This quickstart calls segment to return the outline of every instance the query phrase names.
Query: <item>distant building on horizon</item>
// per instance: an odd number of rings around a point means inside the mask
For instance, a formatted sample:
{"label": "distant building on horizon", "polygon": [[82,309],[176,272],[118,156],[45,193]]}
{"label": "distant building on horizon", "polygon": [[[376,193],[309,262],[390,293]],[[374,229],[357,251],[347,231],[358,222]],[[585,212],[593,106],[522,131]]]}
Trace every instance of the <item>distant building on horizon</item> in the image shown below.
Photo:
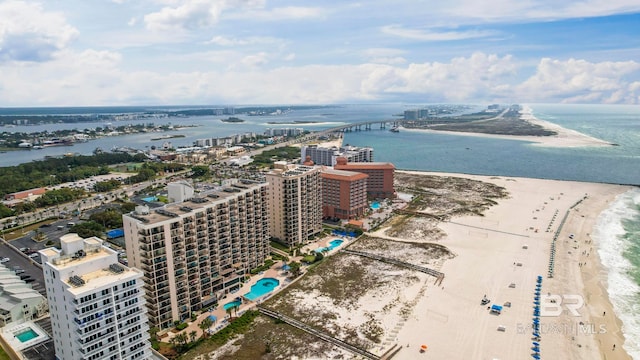
{"label": "distant building on horizon", "polygon": [[329,148],[316,145],[307,145],[301,147],[301,162],[308,157],[317,165],[334,166],[337,162],[337,158],[342,157],[346,158],[350,162],[373,162],[373,148],[369,147],[357,147],[346,145],[339,147],[331,147]]}

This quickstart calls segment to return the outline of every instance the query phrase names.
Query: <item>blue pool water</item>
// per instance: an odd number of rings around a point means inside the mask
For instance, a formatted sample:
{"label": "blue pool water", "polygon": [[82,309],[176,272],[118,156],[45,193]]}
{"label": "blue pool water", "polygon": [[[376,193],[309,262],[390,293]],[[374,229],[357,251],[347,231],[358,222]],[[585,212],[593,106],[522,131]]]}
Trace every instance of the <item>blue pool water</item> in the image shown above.
{"label": "blue pool water", "polygon": [[150,197],[142,198],[143,201],[148,202],[154,202],[158,201],[158,198],[156,196],[152,196]]}
{"label": "blue pool water", "polygon": [[33,329],[29,328],[28,329],[15,335],[18,340],[23,343],[38,337],[38,335]]}
{"label": "blue pool water", "polygon": [[242,302],[240,300],[236,300],[225,304],[224,305],[223,307],[225,311],[229,309],[234,308],[236,306],[240,306]]}
{"label": "blue pool water", "polygon": [[332,240],[327,247],[322,247],[315,250],[315,252],[320,252],[333,250],[335,248],[339,246],[343,243],[343,240],[339,239],[334,239],[336,240]]}
{"label": "blue pool water", "polygon": [[272,291],[279,285],[279,280],[272,278],[264,278],[259,280],[251,287],[251,291],[243,296],[248,299],[253,301],[258,298],[259,298]]}
{"label": "blue pool water", "polygon": [[380,208],[380,203],[378,202],[372,202],[370,206],[372,208],[370,209],[376,210]]}

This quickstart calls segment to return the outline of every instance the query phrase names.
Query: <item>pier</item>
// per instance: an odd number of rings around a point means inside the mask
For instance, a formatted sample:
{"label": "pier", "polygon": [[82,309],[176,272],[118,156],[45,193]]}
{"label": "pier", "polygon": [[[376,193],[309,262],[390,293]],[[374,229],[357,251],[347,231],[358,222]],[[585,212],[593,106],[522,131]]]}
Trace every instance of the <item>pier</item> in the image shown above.
{"label": "pier", "polygon": [[401,261],[394,259],[381,256],[361,251],[344,249],[341,251],[349,254],[361,256],[384,262],[403,267],[422,272],[432,276],[436,277],[436,285],[441,284],[444,278],[444,273],[425,267]]}

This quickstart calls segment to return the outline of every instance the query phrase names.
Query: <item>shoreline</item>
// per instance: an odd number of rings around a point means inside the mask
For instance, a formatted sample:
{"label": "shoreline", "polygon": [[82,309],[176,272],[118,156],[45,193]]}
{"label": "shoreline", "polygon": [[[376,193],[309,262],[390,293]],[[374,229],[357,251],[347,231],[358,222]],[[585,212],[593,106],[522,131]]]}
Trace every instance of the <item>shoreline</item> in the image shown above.
{"label": "shoreline", "polygon": [[[507,188],[511,198],[501,199],[481,217],[467,216],[457,217],[438,226],[447,233],[445,239],[437,242],[459,255],[445,263],[442,270],[447,276],[442,289],[429,285],[426,298],[417,307],[430,316],[418,315],[414,324],[409,325],[397,335],[400,343],[416,344],[419,340],[414,333],[424,328],[424,337],[429,338],[430,357],[441,358],[524,358],[531,344],[530,337],[517,332],[519,326],[526,328],[531,319],[531,307],[523,305],[533,300],[534,277],[539,274],[544,276],[542,294],[579,294],[586,300],[578,319],[564,313],[557,318],[540,318],[550,329],[563,330],[542,335],[541,347],[543,356],[570,359],[630,359],[623,346],[622,324],[608,296],[603,267],[596,252],[582,253],[593,247],[589,235],[593,232],[598,216],[611,205],[615,197],[629,190],[631,186],[569,181],[414,171],[401,171],[407,173],[468,178],[496,184]],[[502,301],[509,300],[514,305],[500,316],[486,315],[478,302],[484,292]],[[554,278],[546,278],[552,238],[566,210],[569,214],[558,236]],[[496,346],[486,335],[487,330],[499,343],[508,342],[507,348]],[[455,346],[451,339],[468,349],[454,351],[445,345]],[[493,277],[494,282],[482,277],[470,283],[470,277],[476,279],[480,274]],[[403,349],[397,359],[411,359]],[[507,328],[505,333],[495,331],[498,324]],[[509,282],[516,283],[516,289],[504,289]],[[587,196],[579,205],[571,208],[586,192]],[[484,325],[484,330],[471,329],[476,323]],[[461,316],[450,311],[458,307],[463,310]],[[606,333],[590,331],[604,326]],[[569,234],[575,234],[576,243],[569,240]],[[522,262],[522,266],[510,266],[513,261]],[[455,335],[461,329],[465,329],[466,335]],[[478,297],[469,304],[468,296]],[[546,222],[552,230],[548,232]],[[528,249],[523,251],[526,242]]]}
{"label": "shoreline", "polygon": [[506,135],[472,132],[463,132],[427,129],[410,129],[402,127],[403,131],[466,136],[513,140],[531,142],[533,146],[554,147],[560,147],[564,148],[594,146],[615,146],[615,144],[581,133],[577,131],[565,128],[557,124],[547,121],[539,119],[534,116],[531,108],[527,106],[523,106],[521,112],[521,120],[540,126],[547,130],[556,132],[558,134],[549,136]]}

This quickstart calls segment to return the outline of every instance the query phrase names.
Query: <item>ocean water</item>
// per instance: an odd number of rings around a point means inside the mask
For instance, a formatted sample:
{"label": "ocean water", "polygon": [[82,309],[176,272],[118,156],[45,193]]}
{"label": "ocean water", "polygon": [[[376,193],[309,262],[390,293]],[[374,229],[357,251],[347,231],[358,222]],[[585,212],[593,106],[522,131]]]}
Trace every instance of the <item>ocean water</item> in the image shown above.
{"label": "ocean water", "polygon": [[625,339],[624,348],[633,359],[640,359],[640,206],[640,189],[635,189],[617,197],[610,207],[599,215],[596,227],[592,235],[598,246],[598,253],[603,266],[606,270],[606,278],[607,290],[617,316],[622,320]]}

